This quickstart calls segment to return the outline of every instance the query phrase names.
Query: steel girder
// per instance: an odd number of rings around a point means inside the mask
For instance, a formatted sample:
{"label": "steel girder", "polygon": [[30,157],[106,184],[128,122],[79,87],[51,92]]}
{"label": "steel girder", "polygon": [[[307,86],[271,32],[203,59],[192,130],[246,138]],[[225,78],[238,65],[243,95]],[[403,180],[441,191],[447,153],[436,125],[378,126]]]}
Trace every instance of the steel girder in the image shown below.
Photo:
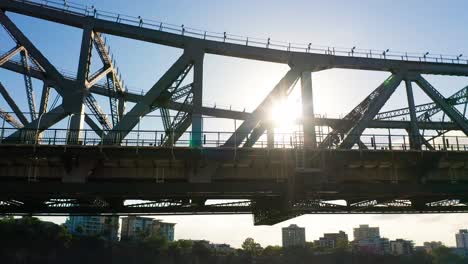
{"label": "steel girder", "polygon": [[203,39],[175,33],[164,32],[155,28],[150,28],[111,21],[94,17],[90,14],[81,14],[68,10],[36,3],[12,0],[2,0],[0,4],[0,9],[43,19],[78,28],[83,28],[91,24],[97,32],[116,35],[122,37],[179,48],[194,47],[203,47],[206,53],[220,55],[287,64],[303,64],[308,70],[313,71],[319,68],[334,68],[389,71],[395,70],[403,67],[409,71],[415,71],[424,74],[438,74],[468,76],[468,65],[459,64],[407,61],[384,58],[380,59],[345,56],[336,56],[329,54],[322,54],[306,52],[293,52],[289,50],[278,50],[225,42],[221,39],[217,41]]}
{"label": "steel girder", "polygon": [[129,215],[140,214],[153,215],[176,214],[254,214],[254,225],[272,225],[305,214],[377,214],[447,213],[467,213],[468,205],[460,199],[449,199],[437,200],[437,198],[428,198],[420,203],[414,203],[409,199],[401,199],[397,198],[372,200],[364,200],[352,203],[340,203],[319,199],[303,200],[293,203],[289,208],[282,208],[272,202],[282,202],[281,199],[255,199],[246,201],[224,202],[212,204],[199,203],[189,199],[162,199],[134,204],[125,204],[123,200],[108,200],[98,197],[92,199],[60,198],[46,199],[34,202],[27,199],[4,199],[0,201],[0,214],[8,214],[63,215],[71,214],[82,215],[110,214],[115,215]]}
{"label": "steel girder", "polygon": [[156,83],[128,113],[124,115],[120,121],[106,136],[104,140],[111,143],[116,144],[120,143],[131,130],[137,125],[141,118],[143,116],[149,113],[153,108],[153,106],[158,99],[161,99],[162,93],[171,87],[174,87],[174,83],[181,82],[179,78],[190,66],[191,68],[192,61],[190,54],[184,53],[170,68]]}
{"label": "steel girder", "polygon": [[[117,124],[121,127],[125,127],[125,125],[119,124],[128,122],[134,125],[126,125],[131,129],[121,129],[129,131],[135,126],[135,120],[146,114],[157,107],[163,105],[165,110],[162,110],[163,120],[166,125],[165,127],[174,130],[174,128],[170,128],[171,124],[173,126],[178,123],[182,125],[177,130],[182,132],[181,128],[188,128],[190,121],[186,122],[187,118],[191,118],[193,123],[193,113],[195,110],[198,120],[202,114],[210,113],[216,116],[229,116],[232,118],[242,117],[240,119],[246,120],[231,138],[226,142],[225,146],[232,145],[233,137],[236,137],[234,145],[238,146],[243,143],[247,147],[253,145],[260,136],[265,132],[267,125],[261,120],[265,117],[260,118],[256,117],[256,111],[263,106],[262,105],[253,112],[255,113],[246,113],[202,107],[199,103],[195,104],[184,104],[184,102],[176,102],[180,98],[180,94],[178,98],[174,95],[168,99],[164,99],[166,96],[172,94],[163,89],[153,102],[146,104],[148,106],[146,110],[142,111],[140,115],[135,115],[136,117],[126,119],[125,122],[119,122],[118,117],[122,115],[121,107],[117,105],[117,100],[123,100],[124,97],[130,101],[136,101],[136,102],[144,100],[144,96],[129,93],[123,90],[123,83],[119,80],[116,81],[117,74],[112,60],[109,55],[109,50],[106,46],[101,35],[96,31],[106,32],[106,30],[101,30],[100,26],[92,25],[92,28],[88,22],[83,22],[83,24],[78,24],[72,25],[83,28],[91,33],[91,37],[81,44],[86,44],[86,48],[81,50],[87,54],[81,60],[81,72],[85,73],[84,83],[86,88],[91,92],[105,95],[109,97],[111,106],[112,123],[108,121],[106,115],[102,111],[96,101],[92,96],[86,96],[85,101],[87,106],[98,120],[101,125],[102,129],[98,129],[97,125],[93,123],[90,116],[84,118],[86,123],[101,135],[105,134],[105,130],[109,130]],[[38,70],[37,72],[33,65],[29,65],[29,70],[17,70],[25,73],[29,72],[32,77],[42,75],[42,77],[46,71],[49,80],[47,82],[48,87],[57,87],[58,90],[62,90],[60,82],[62,82],[63,87],[70,86],[74,86],[74,83],[79,82],[83,79],[83,73],[79,73],[76,80],[66,78],[62,75],[49,63],[45,59],[32,44],[27,41],[24,36],[19,36],[21,41],[17,41],[20,48],[25,47],[23,51],[29,51],[32,47],[31,58],[34,64],[37,64]],[[371,106],[366,114],[362,116],[363,119],[359,121],[358,126],[354,126],[348,133],[351,137],[346,137],[343,141],[341,147],[350,147],[344,145],[351,145],[360,140],[356,139],[352,139],[352,137],[359,137],[360,134],[364,128],[375,126],[374,120],[364,120],[371,116],[375,109],[380,107]],[[111,65],[108,67],[106,66],[99,70],[91,76],[85,76],[90,74],[88,69],[90,61],[90,51],[93,45],[95,46],[101,59],[105,65]],[[314,70],[337,67],[350,68],[355,66],[349,66],[357,61],[342,61],[340,65],[330,65],[322,61],[320,65],[314,64]],[[203,47],[197,54],[192,53],[190,57],[190,65],[196,61],[194,58],[205,53],[217,53],[210,48],[206,48],[205,44],[212,45],[208,42],[201,41],[203,42],[199,45]],[[22,52],[15,49],[2,56],[3,67],[15,67],[6,58],[10,59],[13,57],[10,55],[16,52]],[[170,121],[167,117],[169,109],[177,110],[180,114],[176,114],[177,118],[177,122]],[[301,60],[297,65],[301,65],[302,72],[310,70],[311,65],[305,61]],[[8,32],[16,39],[18,38],[17,32],[9,32],[16,29],[7,23],[12,21],[6,21],[7,25],[6,27]],[[420,124],[415,122],[411,122],[409,123],[398,123],[399,127],[411,128]],[[64,98],[64,108],[67,112],[69,96],[63,94],[65,93],[71,93],[68,91],[60,93]],[[98,80],[104,76],[108,76],[108,84],[104,86],[97,84]],[[421,70],[417,72],[425,73],[433,71],[439,71],[443,74],[445,70],[441,68],[437,69],[438,70],[432,69]],[[116,131],[120,129],[113,129],[105,139],[109,139],[115,136]],[[14,3],[11,6],[7,4],[8,7],[12,7],[15,11],[20,11],[21,7],[17,7]],[[44,14],[49,12],[53,12],[53,10],[38,9],[37,11]],[[438,124],[432,124],[428,125],[422,125],[421,129],[429,127],[436,127]],[[118,136],[119,140],[116,141],[112,140],[112,142],[119,142],[124,136],[122,133],[118,132]],[[335,122],[331,120],[322,120],[318,119],[316,123],[318,125],[322,122]],[[296,60],[297,59],[288,59],[288,63],[294,65]],[[107,32],[108,33],[120,35],[121,31],[117,30],[119,32]],[[372,102],[377,105],[379,105],[379,98]],[[345,119],[342,123],[344,124],[348,124],[352,123]],[[182,37],[183,41],[196,41]],[[395,68],[385,66],[387,70],[395,70]],[[99,19],[90,18],[91,20],[95,20],[99,25],[100,21]],[[110,84],[114,82],[120,87],[112,87],[116,84]],[[461,71],[463,67],[459,69],[454,69],[454,71]],[[71,16],[74,14],[63,14],[66,16]],[[387,89],[384,94],[387,93],[392,89]],[[8,19],[3,13],[2,13],[2,17]],[[396,127],[397,122],[391,124]],[[33,53],[37,53],[38,59],[36,57]],[[355,58],[354,60],[359,60],[363,58]],[[378,123],[383,125],[391,123]],[[54,70],[59,74],[54,75]],[[77,123],[82,124],[81,119]],[[37,14],[28,14],[29,15],[35,16]],[[460,72],[454,74],[464,74],[461,72]],[[201,96],[194,96],[197,98],[201,98]],[[299,66],[292,67],[299,69]],[[177,83],[177,79],[175,79],[174,83]],[[76,128],[73,124],[72,129]],[[179,77],[184,74],[178,74]],[[422,65],[427,63],[419,63]],[[39,113],[43,113],[41,109]],[[330,141],[328,137],[326,141]],[[61,17],[60,19],[67,19]],[[153,40],[146,40],[151,42]],[[363,69],[367,67],[366,65]]]}
{"label": "steel girder", "polygon": [[7,103],[13,111],[21,123],[24,125],[29,123],[27,119],[22,112],[19,107],[10,95],[7,90],[0,81],[0,93],[3,97]]}
{"label": "steel girder", "polygon": [[11,127],[17,128],[19,129],[23,127],[23,124],[16,120],[16,118],[8,113],[8,112],[3,109],[0,108],[0,116],[3,120],[11,125],[13,126]]}
{"label": "steel girder", "polygon": [[354,116],[353,115],[352,120],[355,120],[358,122],[347,132],[346,136],[340,144],[340,148],[350,148],[359,141],[360,136],[364,130],[368,127],[368,122],[373,119],[393,93],[398,86],[402,80],[402,76],[399,74],[395,74],[391,76],[381,85],[382,89],[379,93],[371,97],[369,102],[364,112],[361,112],[359,119],[356,120]]}
{"label": "steel girder", "polygon": [[[415,106],[415,112],[418,113],[425,112],[417,117],[419,121],[424,121],[427,116],[431,117],[432,116],[441,111],[441,109],[434,103],[428,103]],[[447,102],[453,106],[457,105],[464,104],[468,101],[468,86],[466,86],[449,97],[447,98]],[[406,116],[410,114],[410,108],[402,108],[394,110],[382,112],[376,115],[374,119],[377,120],[382,120],[389,119],[402,116]]]}
{"label": "steel girder", "polygon": [[6,62],[13,58],[16,54],[23,50],[23,47],[19,46],[18,46],[11,49],[5,53],[0,56],[0,66],[4,64]]}
{"label": "steel girder", "polygon": [[[279,82],[267,96],[260,104],[252,113],[250,118],[246,119],[236,130],[230,138],[225,142],[224,146],[231,147],[237,147],[244,142],[251,132],[254,135],[259,137],[265,131],[260,131],[261,127],[259,123],[261,120],[269,115],[268,111],[270,111],[273,100],[284,96],[289,93],[290,90],[298,80],[303,70],[296,67],[293,67],[287,72]],[[257,141],[256,139],[252,139],[251,142]],[[253,132],[252,131],[257,128],[257,130]]]}
{"label": "steel girder", "polygon": [[31,120],[33,120],[37,118],[36,107],[34,95],[34,91],[32,81],[30,70],[29,60],[27,51],[23,49],[20,53],[21,55],[21,61],[22,65],[25,70],[25,74],[23,75],[24,79],[27,97],[27,100],[29,108],[30,116]]}
{"label": "steel girder", "polygon": [[109,53],[110,48],[106,44],[105,39],[100,35],[102,34],[95,32],[94,45],[103,63],[105,68],[107,68],[108,72],[106,72],[107,88],[109,92],[108,98],[109,97],[111,113],[113,127],[117,124],[122,116],[125,109],[125,101],[121,93],[124,91],[123,83],[112,58]]}
{"label": "steel girder", "polygon": [[357,106],[342,119],[350,121],[342,126],[337,127],[331,131],[321,143],[318,147],[322,148],[328,148],[339,144],[341,148],[350,148],[359,141],[359,137],[372,119],[392,94],[402,80],[402,75],[391,75],[378,87]]}
{"label": "steel girder", "polygon": [[[248,112],[231,110],[213,107],[203,107],[202,110],[203,115],[221,118],[244,120],[251,118],[252,114]],[[370,122],[370,128],[395,128],[404,129],[409,128],[409,122],[403,121],[396,121],[374,120]],[[160,105],[171,110],[177,110],[181,109],[186,112],[192,112],[191,108],[174,101],[166,101],[162,102],[156,101],[154,105],[152,106],[151,111],[158,109]],[[440,129],[445,128],[451,130],[457,129],[453,124],[440,122],[424,123],[419,122],[418,125],[421,129]],[[345,119],[321,118],[316,118],[316,126],[335,126],[341,123],[350,123]],[[48,82],[53,87],[58,86],[50,79],[46,78],[42,72],[38,69],[31,68],[32,77]],[[142,99],[143,95],[134,93],[124,90],[123,95],[127,101],[136,103]],[[10,60],[0,67],[18,73],[22,73],[21,67],[17,65],[17,62]],[[96,84],[90,88],[90,92],[105,96],[109,94],[107,88],[98,84]],[[169,97],[169,93],[163,94],[160,97],[165,98]],[[73,81],[72,77],[67,76],[67,80]],[[173,98],[181,99],[175,94]]]}
{"label": "steel girder", "polygon": [[468,136],[468,123],[465,117],[456,108],[449,104],[443,96],[426,80],[422,76],[418,74],[418,75],[414,76],[414,80],[423,90],[444,112],[448,116],[449,116],[452,121],[456,123],[463,132]]}

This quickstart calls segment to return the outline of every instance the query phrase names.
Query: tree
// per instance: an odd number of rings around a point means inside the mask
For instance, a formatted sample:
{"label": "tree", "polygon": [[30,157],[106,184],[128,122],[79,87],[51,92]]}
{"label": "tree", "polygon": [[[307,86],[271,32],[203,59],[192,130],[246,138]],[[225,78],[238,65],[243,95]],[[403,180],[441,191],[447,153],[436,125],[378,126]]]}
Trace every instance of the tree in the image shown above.
{"label": "tree", "polygon": [[262,256],[271,257],[277,257],[281,255],[283,250],[282,247],[278,246],[268,246],[263,250],[262,255]]}
{"label": "tree", "polygon": [[263,249],[260,244],[255,242],[254,239],[249,237],[250,238],[246,238],[242,245],[242,249],[248,254],[252,256],[258,256],[261,252]]}
{"label": "tree", "polygon": [[209,247],[209,242],[207,241],[203,241],[197,241],[193,242],[192,251],[193,254],[201,259],[203,259],[207,258],[211,255],[211,251]]}
{"label": "tree", "polygon": [[166,238],[162,235],[160,233],[156,232],[143,240],[143,246],[148,249],[153,250],[157,253],[163,252],[163,251],[167,250],[168,246],[168,242]]}
{"label": "tree", "polygon": [[465,262],[464,262],[463,258],[454,253],[451,249],[444,246],[434,249],[432,253],[434,258],[434,264],[450,264],[467,263]]}

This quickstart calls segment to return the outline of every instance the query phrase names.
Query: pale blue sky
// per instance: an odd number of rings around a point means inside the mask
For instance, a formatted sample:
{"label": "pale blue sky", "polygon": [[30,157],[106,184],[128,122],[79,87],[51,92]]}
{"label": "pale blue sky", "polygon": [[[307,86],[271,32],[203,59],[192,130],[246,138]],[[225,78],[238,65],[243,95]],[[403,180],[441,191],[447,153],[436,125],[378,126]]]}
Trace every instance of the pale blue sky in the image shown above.
{"label": "pale blue sky", "polygon": [[[454,54],[464,53],[468,57],[468,36],[466,32],[468,3],[464,1],[324,1],[297,0],[285,1],[254,1],[250,0],[228,1],[149,1],[120,1],[112,0],[92,1],[88,0],[82,2],[104,10],[163,21],[213,31],[296,42],[335,46],[394,50],[403,51]],[[315,215],[305,216],[271,227],[253,227],[251,216],[200,216],[166,217],[160,218],[176,223],[176,238],[208,239],[217,242],[226,242],[238,246],[245,237],[252,236],[263,244],[280,244],[280,228],[293,222],[306,227],[308,240],[317,239],[322,233],[343,230],[351,235],[352,227],[365,223],[381,226],[381,233],[393,239],[399,237],[415,240],[419,244],[427,240],[439,240],[454,246],[454,234],[458,228],[466,228],[468,224],[468,214],[452,215],[412,216],[353,216],[339,215],[319,216]],[[207,55],[205,60],[204,99],[205,104],[230,105],[252,111],[287,70],[287,66]],[[385,79],[388,73],[341,70],[333,70],[314,74],[315,113],[335,116],[345,114]],[[147,90],[175,60],[182,52],[176,49],[114,37],[108,37],[109,43],[126,84],[132,89]],[[81,37],[80,30],[17,15],[11,14],[13,20],[51,61],[58,67],[75,73],[78,63],[78,53]],[[0,79],[12,92],[13,96],[26,109],[24,90],[21,77],[0,69]],[[447,96],[466,85],[465,78],[427,76],[442,93]],[[406,106],[404,89],[400,88],[384,109]],[[13,43],[4,40],[8,37],[2,32],[0,36],[0,50],[9,50]],[[416,103],[424,103],[429,99],[416,89]],[[216,123],[206,123],[205,127],[212,130],[225,128]],[[39,99],[41,83],[35,82],[37,99]],[[1,106],[6,107],[5,103],[0,99]]]}

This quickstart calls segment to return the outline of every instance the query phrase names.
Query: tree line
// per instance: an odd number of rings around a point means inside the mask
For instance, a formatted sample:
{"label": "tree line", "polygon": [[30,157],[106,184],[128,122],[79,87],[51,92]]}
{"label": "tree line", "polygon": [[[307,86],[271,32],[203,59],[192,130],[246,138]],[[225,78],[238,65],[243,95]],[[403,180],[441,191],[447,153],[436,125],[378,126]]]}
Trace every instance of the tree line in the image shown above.
{"label": "tree line", "polygon": [[452,253],[450,249],[444,247],[434,250],[433,254],[418,252],[410,256],[385,256],[365,254],[351,251],[348,244],[342,243],[335,249],[322,248],[313,243],[307,243],[305,247],[283,248],[279,246],[268,246],[264,248],[252,238],[246,238],[240,249],[224,250],[218,251],[213,249],[207,241],[198,241],[186,240],[168,241],[164,236],[156,234],[139,241],[112,241],[106,240],[106,234],[91,236],[72,235],[64,226],[42,221],[33,217],[24,217],[18,220],[8,217],[0,219],[0,262],[5,264],[14,263],[80,263],[126,263],[148,264],[152,263],[171,264],[187,263],[198,264],[206,263],[221,264],[239,264],[254,263],[258,264],[315,263],[344,263],[377,263],[381,264],[392,263],[467,263],[467,260]]}

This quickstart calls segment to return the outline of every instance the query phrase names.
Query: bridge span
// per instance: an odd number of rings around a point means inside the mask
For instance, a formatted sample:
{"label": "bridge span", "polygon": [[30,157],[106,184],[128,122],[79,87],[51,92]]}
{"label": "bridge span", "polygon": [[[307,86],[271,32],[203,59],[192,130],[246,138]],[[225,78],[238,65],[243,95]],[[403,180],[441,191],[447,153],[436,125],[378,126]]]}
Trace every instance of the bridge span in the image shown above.
{"label": "bridge span", "polygon": [[[0,93],[10,110],[1,107],[0,156],[0,214],[37,214],[56,215],[77,214],[220,214],[252,213],[256,224],[273,224],[302,214],[319,213],[454,213],[468,212],[468,124],[466,117],[468,86],[461,88],[447,98],[422,75],[468,76],[468,61],[463,56],[402,53],[351,48],[315,47],[310,43],[297,44],[237,36],[226,33],[216,33],[103,11],[73,3],[35,0],[0,0],[0,23],[16,45],[0,55],[0,69],[23,75],[28,109],[21,109],[11,95],[7,86],[0,82]],[[203,105],[203,63],[205,53],[285,64],[291,68],[252,113]],[[328,118],[316,115],[314,109],[312,73],[335,68],[389,72],[390,76],[342,118]],[[127,90],[104,35],[111,35],[183,49],[183,53],[155,84],[144,93]],[[9,13],[15,13],[82,29],[82,39],[77,74],[68,74],[54,66],[9,17]],[[296,122],[299,129],[290,133],[275,133],[275,124],[269,116],[273,101],[290,96],[297,82],[301,86],[302,118]],[[384,105],[402,83],[405,88],[408,107],[389,111],[381,111]],[[234,119],[234,131],[208,131],[203,128],[204,118]],[[420,105],[414,103],[413,85],[420,87],[431,101]],[[104,66],[95,72],[90,72],[92,51],[96,51]],[[141,129],[140,125],[150,117],[157,118],[160,126],[153,129]],[[35,103],[33,79],[43,82],[39,104]],[[49,97],[52,89],[57,92],[59,98],[49,105]],[[110,114],[106,114],[101,108],[102,103],[109,103]],[[126,102],[135,104],[127,110]],[[105,102],[95,96],[106,96]]]}

